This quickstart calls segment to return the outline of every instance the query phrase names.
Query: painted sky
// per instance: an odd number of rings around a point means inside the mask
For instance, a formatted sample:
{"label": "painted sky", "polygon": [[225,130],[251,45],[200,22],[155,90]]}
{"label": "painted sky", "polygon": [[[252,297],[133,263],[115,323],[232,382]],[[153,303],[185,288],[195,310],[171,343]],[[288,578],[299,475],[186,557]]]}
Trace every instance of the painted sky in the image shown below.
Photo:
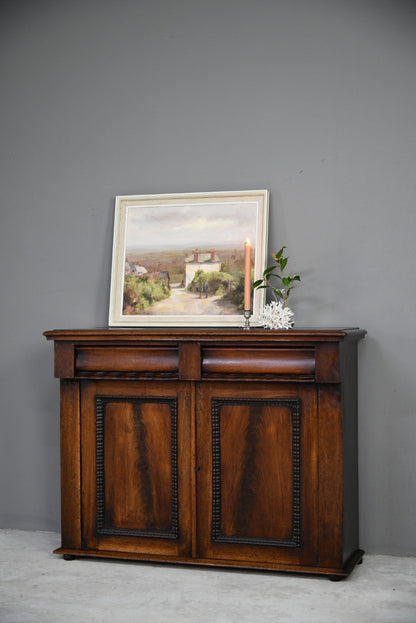
{"label": "painted sky", "polygon": [[169,248],[187,249],[197,247],[202,250],[209,247],[232,246],[243,246],[247,236],[255,244],[256,236],[257,202],[233,203],[223,203],[218,202],[210,204],[189,204],[128,207],[127,214],[126,251],[150,249],[157,251]]}

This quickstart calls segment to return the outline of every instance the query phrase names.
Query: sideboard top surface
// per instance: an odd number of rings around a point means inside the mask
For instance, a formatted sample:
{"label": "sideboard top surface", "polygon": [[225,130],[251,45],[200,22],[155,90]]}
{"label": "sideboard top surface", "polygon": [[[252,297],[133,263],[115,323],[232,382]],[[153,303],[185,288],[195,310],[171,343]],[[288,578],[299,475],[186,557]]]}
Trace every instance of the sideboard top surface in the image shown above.
{"label": "sideboard top surface", "polygon": [[356,328],[299,328],[288,330],[270,330],[259,328],[251,328],[247,330],[239,328],[176,327],[147,327],[145,328],[107,328],[85,329],[69,329],[45,331],[44,335],[47,340],[77,342],[107,342],[120,341],[125,342],[162,340],[183,341],[221,341],[225,339],[230,342],[303,342],[307,341],[316,342],[338,342],[346,339],[361,340],[365,335],[367,331]]}

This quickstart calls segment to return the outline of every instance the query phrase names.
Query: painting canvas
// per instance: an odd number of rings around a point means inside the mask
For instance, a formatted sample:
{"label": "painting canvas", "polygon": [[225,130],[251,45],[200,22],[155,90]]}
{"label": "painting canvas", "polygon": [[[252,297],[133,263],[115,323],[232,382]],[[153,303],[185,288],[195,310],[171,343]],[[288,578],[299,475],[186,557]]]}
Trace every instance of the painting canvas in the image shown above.
{"label": "painting canvas", "polygon": [[[174,325],[229,325],[242,326],[244,307],[244,261],[245,243],[248,238],[252,246],[252,281],[260,278],[265,266],[268,212],[268,191],[260,190],[188,194],[122,196],[116,197],[109,324],[113,326]],[[252,300],[253,324],[257,323],[264,295],[263,291],[256,291]]]}

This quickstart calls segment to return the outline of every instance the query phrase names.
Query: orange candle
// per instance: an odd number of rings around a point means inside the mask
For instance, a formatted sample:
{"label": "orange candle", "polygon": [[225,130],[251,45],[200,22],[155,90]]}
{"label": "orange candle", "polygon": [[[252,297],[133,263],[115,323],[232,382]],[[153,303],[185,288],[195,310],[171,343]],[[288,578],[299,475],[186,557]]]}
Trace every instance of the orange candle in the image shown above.
{"label": "orange candle", "polygon": [[246,239],[245,246],[245,260],[244,283],[244,310],[251,310],[251,250],[252,246],[249,239]]}

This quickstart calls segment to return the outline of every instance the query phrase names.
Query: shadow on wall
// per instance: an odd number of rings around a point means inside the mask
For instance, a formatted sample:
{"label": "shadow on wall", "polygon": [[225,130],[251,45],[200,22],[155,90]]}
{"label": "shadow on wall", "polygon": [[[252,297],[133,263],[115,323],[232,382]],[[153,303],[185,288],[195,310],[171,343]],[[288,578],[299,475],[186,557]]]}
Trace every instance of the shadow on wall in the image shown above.
{"label": "shadow on wall", "polygon": [[[416,555],[416,551],[404,550],[400,543],[412,543],[416,518],[416,465],[414,443],[416,438],[415,387],[414,370],[408,370],[404,373],[400,360],[400,347],[390,347],[368,336],[360,346],[359,358],[359,443],[361,448],[366,448],[366,454],[360,453],[360,479],[361,525],[367,527],[361,530],[361,545],[371,551],[381,551],[396,555]],[[373,413],[373,421],[368,420],[368,413]],[[386,543],[390,543],[390,550],[386,552]]]}
{"label": "shadow on wall", "polygon": [[4,483],[4,510],[0,517],[0,525],[17,529],[36,530],[60,530],[60,462],[59,381],[53,378],[53,351],[48,344],[41,344],[42,335],[31,350],[29,345],[16,359],[9,367],[10,378],[16,379],[26,387],[24,393],[18,388],[11,388],[8,407],[10,416],[5,424],[5,437],[10,447],[6,467],[9,473]]}

